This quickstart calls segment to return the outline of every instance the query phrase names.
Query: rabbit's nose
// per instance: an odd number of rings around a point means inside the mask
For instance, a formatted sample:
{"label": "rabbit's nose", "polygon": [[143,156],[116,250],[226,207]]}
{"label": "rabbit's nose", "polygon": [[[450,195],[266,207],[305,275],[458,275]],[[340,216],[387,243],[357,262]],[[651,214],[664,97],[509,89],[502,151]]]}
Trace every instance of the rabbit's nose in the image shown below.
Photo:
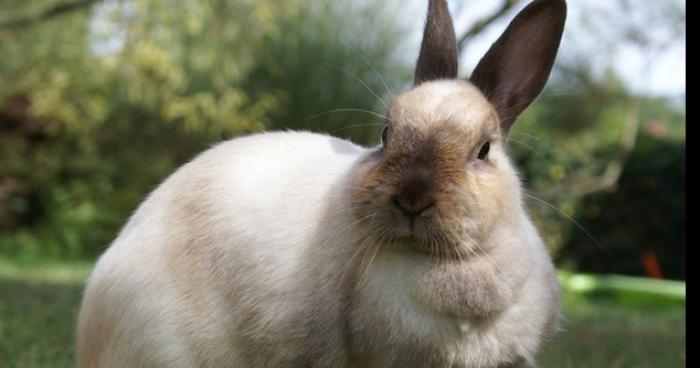
{"label": "rabbit's nose", "polygon": [[405,215],[412,218],[419,215],[435,205],[435,199],[431,193],[432,177],[428,175],[415,175],[404,182],[397,193],[393,198],[393,202],[401,211]]}
{"label": "rabbit's nose", "polygon": [[394,203],[401,211],[405,215],[411,218],[416,217],[435,205],[434,201],[429,202],[423,205],[418,206],[410,204],[406,201],[402,201],[399,197],[394,197]]}

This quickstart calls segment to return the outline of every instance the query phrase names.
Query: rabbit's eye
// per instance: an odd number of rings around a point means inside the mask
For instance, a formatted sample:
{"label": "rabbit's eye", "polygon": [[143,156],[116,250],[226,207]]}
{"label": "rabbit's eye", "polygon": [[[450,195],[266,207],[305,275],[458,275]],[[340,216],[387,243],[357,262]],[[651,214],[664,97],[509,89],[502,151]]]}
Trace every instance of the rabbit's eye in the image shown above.
{"label": "rabbit's eye", "polygon": [[388,126],[384,126],[381,132],[381,142],[384,147],[386,147],[387,143],[388,133]]}
{"label": "rabbit's eye", "polygon": [[483,144],[477,156],[478,159],[483,160],[487,157],[488,154],[490,149],[490,142],[487,141],[487,142]]}

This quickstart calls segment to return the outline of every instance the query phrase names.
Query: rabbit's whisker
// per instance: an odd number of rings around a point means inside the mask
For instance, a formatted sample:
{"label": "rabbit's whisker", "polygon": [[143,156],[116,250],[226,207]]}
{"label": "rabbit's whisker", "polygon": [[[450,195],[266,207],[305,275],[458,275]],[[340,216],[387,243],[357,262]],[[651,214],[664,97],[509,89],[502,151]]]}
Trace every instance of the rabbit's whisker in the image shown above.
{"label": "rabbit's whisker", "polygon": [[543,158],[544,156],[542,153],[537,150],[531,145],[527,144],[526,142],[515,139],[509,136],[508,141],[509,142],[514,142],[526,148],[537,155],[538,157]]}
{"label": "rabbit's whisker", "polygon": [[526,197],[534,200],[539,203],[544,205],[554,210],[562,216],[569,220],[577,227],[592,241],[601,249],[607,254],[611,256],[613,255],[610,251],[601,244],[578,222],[571,216],[567,214],[560,209],[556,206],[538,197],[523,191],[523,193]]}
{"label": "rabbit's whisker", "polygon": [[352,78],[363,86],[379,100],[386,109],[387,105],[385,101],[368,85],[361,79],[344,69],[340,67],[327,63],[323,63],[322,66],[333,68],[343,73]]}
{"label": "rabbit's whisker", "polygon": [[366,58],[355,48],[351,46],[346,43],[346,46],[353,51],[354,54],[360,58],[371,68],[375,75],[380,81],[383,85],[388,95],[390,95],[391,91],[388,86],[385,80],[382,76],[376,69],[372,63]]}
{"label": "rabbit's whisker", "polygon": [[512,129],[509,134],[514,135],[512,134],[518,135],[536,140],[537,141],[551,149],[553,147],[551,143],[541,138],[534,135],[518,131],[516,129]]}
{"label": "rabbit's whisker", "polygon": [[338,133],[338,132],[354,128],[361,127],[366,127],[373,126],[382,127],[385,125],[382,123],[365,123],[363,124],[356,124],[345,126],[331,131],[328,133],[333,134]]}
{"label": "rabbit's whisker", "polygon": [[329,114],[339,112],[363,112],[380,118],[388,121],[388,117],[382,114],[368,110],[357,108],[339,108],[325,111],[311,116],[305,119],[306,121],[310,120]]}

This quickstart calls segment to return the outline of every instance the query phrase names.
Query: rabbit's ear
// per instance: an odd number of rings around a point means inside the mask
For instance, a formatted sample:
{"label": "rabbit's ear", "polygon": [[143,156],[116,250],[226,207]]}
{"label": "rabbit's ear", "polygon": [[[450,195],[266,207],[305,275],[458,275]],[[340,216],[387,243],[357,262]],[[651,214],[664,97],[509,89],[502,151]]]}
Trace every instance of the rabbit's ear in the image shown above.
{"label": "rabbit's ear", "polygon": [[426,22],[419,56],[414,75],[414,87],[424,82],[439,79],[453,79],[457,77],[458,61],[457,45],[455,33],[452,21],[446,0],[430,0],[428,14]]}
{"label": "rabbit's ear", "polygon": [[470,81],[479,88],[495,107],[499,116],[502,131],[507,134],[518,115],[536,98],[546,84],[558,50],[566,17],[566,4],[564,0],[535,0],[521,11],[480,61],[474,71]]}

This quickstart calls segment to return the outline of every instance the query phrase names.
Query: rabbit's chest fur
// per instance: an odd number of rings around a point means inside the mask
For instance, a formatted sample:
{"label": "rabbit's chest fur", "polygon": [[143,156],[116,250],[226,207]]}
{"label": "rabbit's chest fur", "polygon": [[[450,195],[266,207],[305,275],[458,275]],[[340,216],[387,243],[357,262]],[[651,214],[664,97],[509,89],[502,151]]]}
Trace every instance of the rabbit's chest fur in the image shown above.
{"label": "rabbit's chest fur", "polygon": [[519,361],[532,361],[537,348],[556,325],[558,296],[553,273],[544,267],[545,273],[534,268],[547,258],[528,250],[528,246],[519,248],[518,262],[514,262],[512,251],[498,251],[467,262],[441,265],[425,255],[401,251],[387,252],[378,256],[358,290],[350,317],[352,328],[354,353],[362,357],[358,366],[373,367],[416,367],[435,366],[458,367],[494,367]]}

